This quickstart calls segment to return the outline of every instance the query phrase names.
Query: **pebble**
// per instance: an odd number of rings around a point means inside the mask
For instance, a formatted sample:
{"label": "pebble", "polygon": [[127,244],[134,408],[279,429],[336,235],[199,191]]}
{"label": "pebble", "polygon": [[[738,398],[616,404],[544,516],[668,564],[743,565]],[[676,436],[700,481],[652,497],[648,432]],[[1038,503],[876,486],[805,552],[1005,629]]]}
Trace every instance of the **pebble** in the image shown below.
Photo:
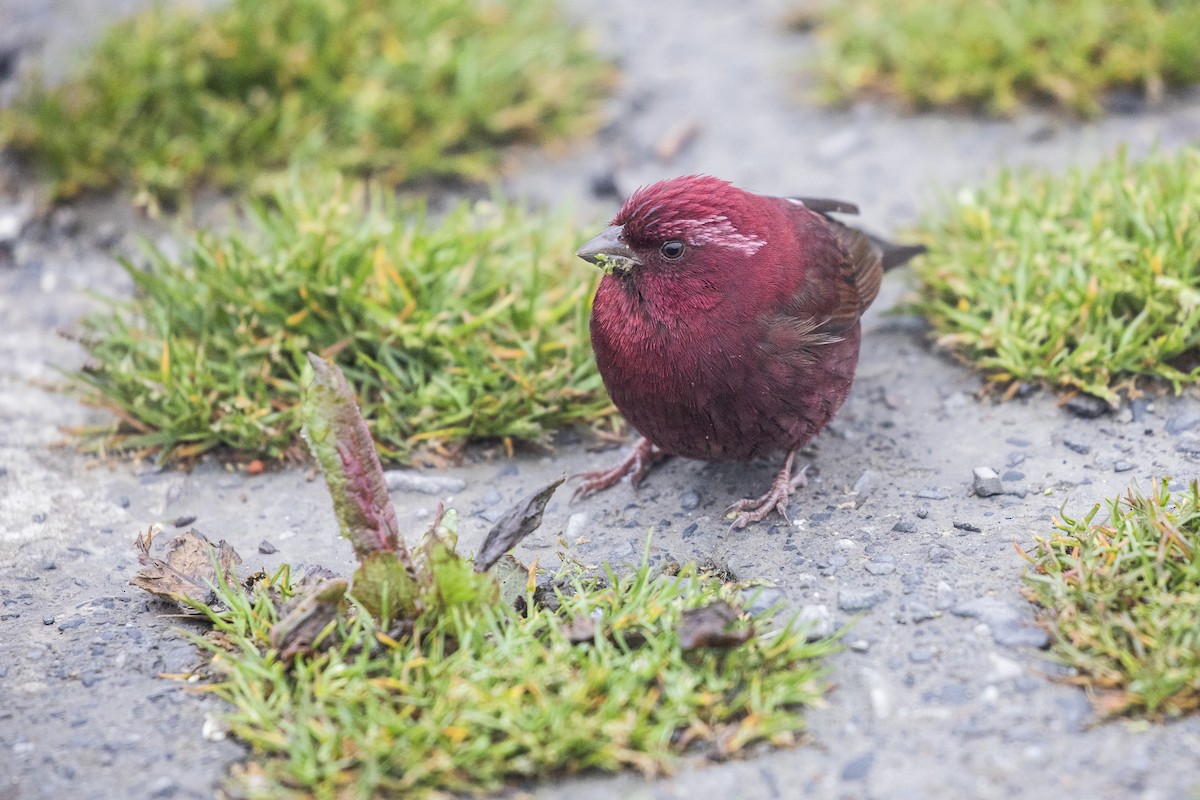
{"label": "pebble", "polygon": [[0,208],[0,247],[10,247],[16,243],[32,215],[32,206],[25,205]]}
{"label": "pebble", "polygon": [[950,610],[955,616],[975,618],[986,625],[996,643],[1003,646],[1014,646],[1023,645],[1042,648],[1048,645],[1049,639],[1045,631],[1025,624],[1022,612],[1013,606],[996,599],[988,597],[981,597],[952,606]]}
{"label": "pebble", "polygon": [[927,558],[930,563],[945,563],[953,559],[955,553],[951,549],[943,545],[938,544],[930,545]]}
{"label": "pebble", "polygon": [[1124,460],[1118,460],[1113,465],[1114,472],[1120,473],[1135,469],[1137,465],[1131,462]]}
{"label": "pebble", "polygon": [[891,594],[885,589],[867,589],[863,590],[853,589],[841,589],[838,593],[838,607],[843,611],[852,613],[871,609],[888,598]]}
{"label": "pebble", "polygon": [[915,533],[917,530],[917,525],[915,521],[908,517],[902,517],[892,526],[892,531],[902,533]]}
{"label": "pebble", "polygon": [[920,508],[915,511],[916,516],[920,519],[926,519],[929,514],[929,508]]}
{"label": "pebble", "polygon": [[828,637],[834,633],[834,624],[832,614],[826,604],[809,604],[801,607],[796,617],[797,628],[804,629],[807,641],[814,641]]}
{"label": "pebble", "polygon": [[852,487],[852,493],[860,495],[865,495],[870,493],[876,474],[873,470],[865,470]]}
{"label": "pebble", "polygon": [[265,555],[273,554],[277,552],[277,548],[272,543],[265,539],[264,539],[258,544],[257,549],[258,553]]}
{"label": "pebble", "polygon": [[414,470],[389,470],[384,472],[385,481],[389,491],[414,492],[432,495],[452,494],[461,491],[466,488],[466,482],[461,479],[448,476],[423,474]]}
{"label": "pebble", "polygon": [[923,664],[932,661],[934,653],[930,648],[913,648],[908,652],[907,656],[910,663],[917,664]]}
{"label": "pebble", "polygon": [[1113,410],[1107,401],[1095,396],[1086,394],[1078,394],[1065,404],[1064,408],[1073,415],[1085,419],[1094,419],[1109,413]]}
{"label": "pebble", "polygon": [[845,765],[841,772],[841,779],[848,781],[862,780],[866,778],[872,769],[875,757],[874,752],[869,751],[851,760]]}
{"label": "pebble", "polygon": [[920,499],[939,500],[943,500],[948,499],[949,495],[937,488],[926,488],[917,492],[916,497]]}
{"label": "pebble", "polygon": [[[1181,413],[1173,415],[1167,419],[1164,427],[1167,433],[1173,435],[1177,435],[1193,429],[1200,425],[1200,412],[1192,411],[1186,411]],[[1134,420],[1138,418],[1135,413]]]}
{"label": "pebble", "polygon": [[973,486],[976,496],[987,497],[1002,494],[1004,490],[1001,479],[995,471],[988,467],[975,467],[973,471]]}
{"label": "pebble", "polygon": [[906,608],[910,620],[913,624],[935,619],[938,613],[923,600],[915,599],[908,602]]}
{"label": "pebble", "polygon": [[1090,453],[1090,448],[1087,444],[1071,439],[1063,439],[1063,445],[1069,449],[1081,455],[1086,455]]}
{"label": "pebble", "polygon": [[[587,531],[590,520],[590,515],[586,512],[577,512],[569,516],[564,527],[564,538],[569,542],[573,542],[584,535]],[[686,529],[683,535],[687,535]]]}
{"label": "pebble", "polygon": [[972,532],[977,533],[982,532],[982,529],[976,525],[972,523],[964,521],[956,521],[952,523],[954,528],[965,532]]}
{"label": "pebble", "polygon": [[745,609],[753,616],[760,616],[778,607],[787,600],[787,595],[783,589],[773,586],[754,586],[741,590],[740,597]]}
{"label": "pebble", "polygon": [[699,507],[701,500],[701,496],[699,492],[694,489],[687,489],[680,494],[680,506],[683,511],[692,511]]}
{"label": "pebble", "polygon": [[884,576],[890,574],[896,570],[896,564],[887,562],[873,560],[864,563],[864,567],[868,573],[877,576]]}

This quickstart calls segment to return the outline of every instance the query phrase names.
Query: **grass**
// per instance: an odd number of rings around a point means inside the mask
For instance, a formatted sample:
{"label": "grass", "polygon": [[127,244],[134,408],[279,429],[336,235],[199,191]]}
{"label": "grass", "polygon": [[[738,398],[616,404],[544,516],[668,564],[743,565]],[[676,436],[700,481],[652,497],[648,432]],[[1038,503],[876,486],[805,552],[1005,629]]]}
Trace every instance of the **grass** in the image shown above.
{"label": "grass", "polygon": [[332,358],[351,378],[384,458],[402,462],[415,449],[485,437],[541,442],[558,426],[616,419],[592,359],[587,328],[590,295],[599,276],[572,257],[579,237],[565,221],[490,202],[460,204],[435,222],[419,207],[400,207],[383,192],[366,193],[353,185],[320,183],[277,193],[271,203],[246,204],[247,232],[199,233],[178,259],[153,251],[149,270],[125,264],[138,289],[133,300],[111,300],[111,310],[86,319],[81,330],[91,363],[73,379],[87,401],[116,413],[117,425],[93,433],[99,446],[155,453],[164,460],[187,459],[217,448],[246,457],[281,458],[298,451],[300,379],[308,349]]}
{"label": "grass", "polygon": [[[658,576],[645,563],[633,575],[594,582],[569,569],[558,612],[546,610],[529,595],[525,616],[493,606],[423,615],[408,635],[393,634],[360,608],[328,632],[332,647],[285,662],[269,644],[269,632],[289,594],[287,568],[246,595],[238,588],[218,587],[220,612],[198,605],[215,627],[201,643],[214,655],[210,666],[216,682],[205,687],[234,705],[227,719],[233,734],[254,748],[253,762],[236,772],[229,790],[236,797],[420,797],[432,792],[491,792],[507,781],[559,773],[634,768],[651,774],[667,769],[676,755],[704,741],[714,755],[728,755],[753,742],[791,743],[804,724],[798,708],[819,698],[825,686],[817,659],[836,648],[829,640],[806,644],[803,633],[789,626],[771,633],[751,621],[760,634],[736,648],[685,650],[676,631],[683,610],[734,597],[735,589],[685,567],[677,577]],[[596,632],[583,640],[571,631],[573,620],[592,620]]]}
{"label": "grass", "polygon": [[59,87],[31,81],[11,109],[0,111],[0,138],[44,167],[60,196],[125,182],[167,199],[203,181],[220,186],[263,186],[288,164],[304,163],[394,182],[449,176],[476,179],[493,174],[500,146],[517,141],[539,142],[590,129],[592,103],[606,90],[611,71],[561,19],[554,3],[530,0],[235,0],[210,11],[154,8],[113,27],[75,77]]}
{"label": "grass", "polygon": [[1064,176],[1006,172],[980,191],[962,194],[944,216],[927,224],[924,236],[931,252],[912,266],[921,281],[920,297],[913,309],[929,318],[941,343],[987,372],[995,383],[1041,382],[1066,391],[1081,390],[1115,402],[1118,390],[1142,378],[1164,381],[1177,389],[1200,378],[1196,360],[1200,334],[1200,150],[1190,148],[1173,155],[1159,152],[1138,163],[1120,154],[1089,170],[1075,170]]}
{"label": "grass", "polygon": [[1195,622],[1200,615],[1200,487],[1195,480],[1173,495],[1168,489],[1168,480],[1160,481],[1149,496],[1134,492],[1107,502],[1108,520],[1102,524],[1092,522],[1101,508],[1098,504],[1081,520],[1063,516],[1055,535],[1041,540],[1030,558],[1036,571],[1026,576],[1029,596],[1043,607],[1042,615],[1053,635],[1053,649],[1062,660],[1078,669],[1076,681],[1090,688],[1101,712],[1173,717],[1200,709],[1200,630]]}
{"label": "grass", "polygon": [[1140,89],[1152,98],[1160,96],[1165,86],[1200,83],[1200,6],[1192,0],[861,0],[851,3],[825,2],[816,22],[824,45],[820,65],[825,95],[842,103],[864,93],[888,95],[916,108],[951,107],[978,108],[997,115],[1010,115],[1031,102],[1049,102],[1088,117],[1102,112],[1106,91],[1119,88]]}

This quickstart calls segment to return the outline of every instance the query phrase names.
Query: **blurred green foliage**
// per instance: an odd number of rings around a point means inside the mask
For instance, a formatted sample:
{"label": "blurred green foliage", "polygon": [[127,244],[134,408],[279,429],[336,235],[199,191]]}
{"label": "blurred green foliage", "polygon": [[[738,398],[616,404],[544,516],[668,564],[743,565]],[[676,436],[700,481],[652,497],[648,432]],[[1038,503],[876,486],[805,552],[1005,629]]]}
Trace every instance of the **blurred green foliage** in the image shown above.
{"label": "blurred green foliage", "polygon": [[858,0],[827,3],[819,14],[818,28],[824,45],[821,65],[827,98],[843,102],[862,92],[888,94],[916,107],[966,106],[1005,116],[1029,101],[1049,101],[1090,117],[1101,112],[1105,91],[1117,87],[1139,88],[1156,97],[1168,85],[1200,82],[1200,3],[1192,0],[909,0]]}
{"label": "blurred green foliage", "polygon": [[47,169],[60,196],[125,181],[167,199],[202,180],[221,186],[261,183],[289,163],[301,162],[397,182],[442,175],[476,179],[491,174],[501,145],[517,141],[541,141],[589,128],[591,107],[607,86],[611,71],[586,46],[580,34],[565,27],[553,2],[535,0],[234,0],[214,11],[150,10],[112,28],[74,80],[53,88],[32,80],[12,107],[0,112],[0,137]]}
{"label": "blurred green foliage", "polygon": [[1080,389],[1113,401],[1120,384],[1141,377],[1164,380],[1177,389],[1200,378],[1200,228],[1200,149],[1188,148],[1175,155],[1157,153],[1138,163],[1120,155],[1087,170],[1075,170],[1064,176],[1006,172],[978,192],[963,193],[946,215],[928,223],[923,237],[931,250],[912,265],[923,286],[914,310],[927,316],[938,333],[938,341],[990,373],[995,382],[1041,381],[1062,389]]}
{"label": "blurred green foliage", "polygon": [[218,446],[244,455],[278,458],[295,451],[300,424],[300,377],[309,349],[336,361],[356,388],[383,457],[402,461],[414,447],[484,437],[542,440],[559,425],[616,419],[592,358],[588,334],[589,299],[600,274],[573,258],[578,233],[564,221],[493,203],[460,204],[434,222],[418,207],[401,207],[383,190],[364,195],[354,187],[315,181],[245,207],[249,233],[198,234],[181,258],[153,252],[148,270],[125,264],[138,289],[132,300],[112,300],[112,310],[84,321],[83,335],[92,363],[75,377],[87,400],[117,414],[117,428],[96,432],[102,446],[158,452],[162,458],[188,458]]}

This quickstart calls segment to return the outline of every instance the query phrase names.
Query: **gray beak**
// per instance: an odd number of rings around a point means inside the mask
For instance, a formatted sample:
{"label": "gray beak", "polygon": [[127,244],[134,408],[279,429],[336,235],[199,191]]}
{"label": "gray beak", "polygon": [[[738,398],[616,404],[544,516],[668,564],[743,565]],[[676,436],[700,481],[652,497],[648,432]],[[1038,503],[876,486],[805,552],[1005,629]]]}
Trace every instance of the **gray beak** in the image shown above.
{"label": "gray beak", "polygon": [[605,228],[602,232],[582,246],[577,252],[577,256],[591,263],[601,266],[609,264],[618,269],[627,270],[641,263],[635,254],[622,240],[623,226],[616,225]]}

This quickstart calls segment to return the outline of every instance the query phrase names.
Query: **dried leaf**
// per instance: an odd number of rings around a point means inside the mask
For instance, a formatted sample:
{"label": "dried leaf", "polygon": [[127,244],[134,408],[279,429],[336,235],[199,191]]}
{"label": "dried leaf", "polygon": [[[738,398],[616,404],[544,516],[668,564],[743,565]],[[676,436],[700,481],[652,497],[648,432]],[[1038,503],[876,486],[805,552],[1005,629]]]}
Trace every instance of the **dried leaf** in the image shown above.
{"label": "dried leaf", "polygon": [[370,433],[360,413],[353,393],[340,369],[335,364],[309,352],[308,357],[315,377],[305,391],[303,434],[325,478],[343,536],[350,540],[359,559],[378,552],[394,552],[411,572],[411,565],[398,530],[397,518],[388,493],[379,457]]}
{"label": "dried leaf", "polygon": [[514,547],[540,525],[545,507],[553,493],[566,480],[563,476],[517,503],[504,514],[491,529],[474,561],[476,572],[485,572],[505,553]]}
{"label": "dried leaf", "polygon": [[149,554],[155,538],[161,531],[161,526],[155,525],[139,536],[135,542],[139,562],[144,566],[129,583],[164,599],[172,601],[189,613],[193,612],[187,600],[212,605],[216,599],[213,589],[218,580],[218,567],[222,578],[233,587],[239,585],[234,569],[242,561],[234,548],[222,539],[215,546],[196,530],[190,530],[174,538],[168,543],[164,560]]}
{"label": "dried leaf", "polygon": [[573,644],[585,643],[594,641],[596,630],[595,620],[588,616],[576,616],[565,623],[562,628],[563,635]]}
{"label": "dried leaf", "polygon": [[708,605],[683,611],[676,629],[679,636],[681,647],[685,652],[701,648],[729,648],[738,646],[749,640],[753,634],[749,627],[738,627],[739,612],[723,600]]}
{"label": "dried leaf", "polygon": [[269,639],[271,646],[279,651],[282,658],[289,660],[302,653],[307,653],[330,643],[329,634],[333,629],[348,585],[343,578],[323,580],[292,598],[284,609],[282,617],[270,630]]}

